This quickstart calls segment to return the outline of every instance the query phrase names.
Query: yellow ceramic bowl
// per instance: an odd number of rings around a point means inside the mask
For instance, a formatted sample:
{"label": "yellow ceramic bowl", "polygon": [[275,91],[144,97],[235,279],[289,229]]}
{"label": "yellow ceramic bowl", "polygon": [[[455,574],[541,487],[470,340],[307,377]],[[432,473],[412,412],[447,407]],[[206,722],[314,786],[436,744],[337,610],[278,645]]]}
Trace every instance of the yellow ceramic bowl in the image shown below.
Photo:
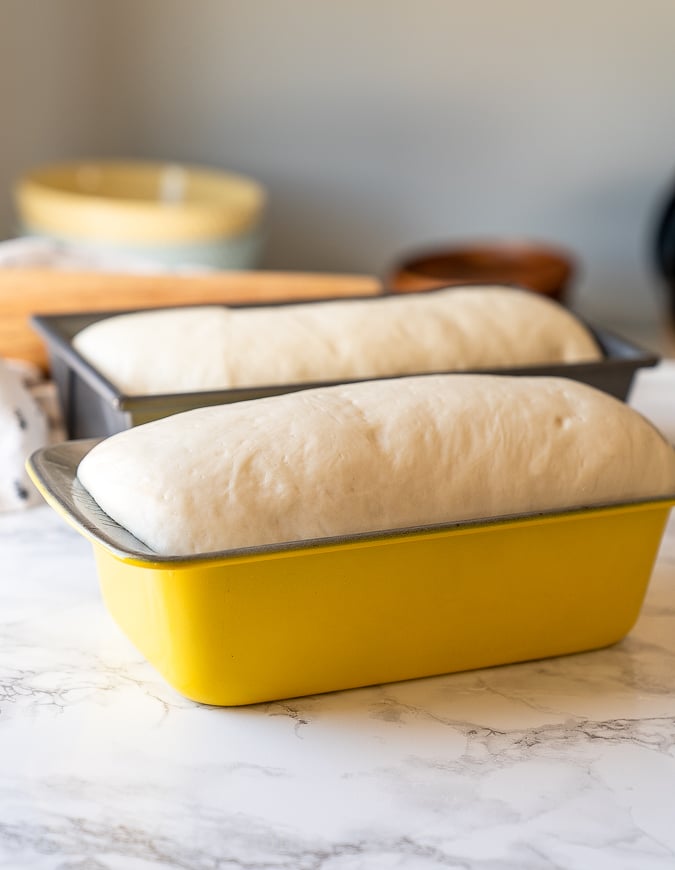
{"label": "yellow ceramic bowl", "polygon": [[38,451],[28,462],[29,473],[51,506],[93,543],[103,595],[111,615],[135,645],[176,689],[191,699],[215,705],[237,705],[521,661],[603,647],[619,640],[630,630],[638,615],[673,498],[314,541],[179,558],[158,556],[105,515],[75,478],[78,463],[97,441],[75,441]]}
{"label": "yellow ceramic bowl", "polygon": [[[34,168],[20,178],[15,187],[15,201],[24,230],[28,233],[97,246],[106,250],[176,260],[178,254],[191,261],[228,268],[229,263],[213,262],[220,247],[233,248],[231,256],[240,248],[239,258],[259,240],[266,196],[263,187],[253,179],[241,175],[183,165],[142,162],[81,161]],[[243,267],[239,261],[231,267]]]}

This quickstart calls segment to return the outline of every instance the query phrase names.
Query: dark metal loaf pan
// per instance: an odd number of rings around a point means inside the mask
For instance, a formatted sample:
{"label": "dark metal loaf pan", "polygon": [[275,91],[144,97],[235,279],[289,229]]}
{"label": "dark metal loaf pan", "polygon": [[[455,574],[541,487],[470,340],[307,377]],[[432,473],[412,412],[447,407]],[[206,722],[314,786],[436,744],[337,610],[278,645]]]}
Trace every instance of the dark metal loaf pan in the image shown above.
{"label": "dark metal loaf pan", "polygon": [[[95,321],[123,313],[122,311],[36,316],[32,318],[33,326],[46,342],[53,377],[56,383],[69,438],[103,437],[155,419],[199,407],[243,401],[329,385],[337,382],[314,382],[172,394],[133,396],[125,395],[90,365],[72,346],[72,340],[77,333]],[[627,398],[633,379],[638,369],[656,365],[660,357],[602,329],[590,327],[603,351],[604,359],[595,362],[484,370],[480,373],[490,374],[569,377],[600,389],[622,400]]]}

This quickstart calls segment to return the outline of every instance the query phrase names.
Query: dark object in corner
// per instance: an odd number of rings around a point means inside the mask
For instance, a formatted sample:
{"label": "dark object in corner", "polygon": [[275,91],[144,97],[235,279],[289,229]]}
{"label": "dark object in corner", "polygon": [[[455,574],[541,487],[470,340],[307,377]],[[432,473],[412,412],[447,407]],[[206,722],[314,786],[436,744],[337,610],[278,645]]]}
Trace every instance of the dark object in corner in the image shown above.
{"label": "dark object in corner", "polygon": [[657,270],[663,280],[668,297],[668,305],[671,321],[675,323],[675,190],[673,190],[661,212],[656,224],[655,253]]}

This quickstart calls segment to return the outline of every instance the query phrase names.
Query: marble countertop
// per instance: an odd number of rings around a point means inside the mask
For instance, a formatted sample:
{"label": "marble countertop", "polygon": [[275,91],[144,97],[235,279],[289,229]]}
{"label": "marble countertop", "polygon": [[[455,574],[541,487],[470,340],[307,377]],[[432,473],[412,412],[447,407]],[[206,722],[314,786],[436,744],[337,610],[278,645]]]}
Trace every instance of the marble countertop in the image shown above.
{"label": "marble countertop", "polygon": [[[675,865],[675,515],[671,518],[639,621],[627,638],[609,649],[567,657],[235,709],[208,708],[185,700],[162,681],[115,627],[101,602],[90,545],[44,506],[0,518],[0,868],[48,870],[244,870],[431,870],[437,868],[489,870],[618,870],[671,870]],[[643,374],[631,399],[675,440],[675,361]]]}

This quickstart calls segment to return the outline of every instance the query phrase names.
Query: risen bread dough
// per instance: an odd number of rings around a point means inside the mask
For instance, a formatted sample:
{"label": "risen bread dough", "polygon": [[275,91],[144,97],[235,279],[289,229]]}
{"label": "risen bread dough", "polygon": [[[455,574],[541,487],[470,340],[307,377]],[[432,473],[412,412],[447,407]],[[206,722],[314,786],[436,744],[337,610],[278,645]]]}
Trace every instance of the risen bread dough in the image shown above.
{"label": "risen bread dough", "polygon": [[98,321],[75,336],[73,343],[78,352],[126,395],[143,395],[319,381],[334,381],[439,371],[503,368],[552,363],[597,360],[602,354],[588,330],[569,312],[555,302],[530,292],[504,287],[451,288],[423,294],[237,309],[211,306],[131,313]]}
{"label": "risen bread dough", "polygon": [[185,555],[263,544],[656,496],[675,492],[675,452],[652,425],[623,403],[586,385],[566,379],[453,375],[406,378],[318,389],[249,402],[197,409],[128,430],[99,443],[81,462],[77,476],[105,512],[159,554]]}

